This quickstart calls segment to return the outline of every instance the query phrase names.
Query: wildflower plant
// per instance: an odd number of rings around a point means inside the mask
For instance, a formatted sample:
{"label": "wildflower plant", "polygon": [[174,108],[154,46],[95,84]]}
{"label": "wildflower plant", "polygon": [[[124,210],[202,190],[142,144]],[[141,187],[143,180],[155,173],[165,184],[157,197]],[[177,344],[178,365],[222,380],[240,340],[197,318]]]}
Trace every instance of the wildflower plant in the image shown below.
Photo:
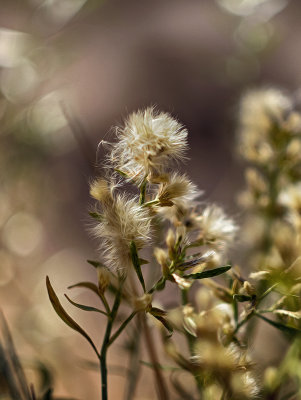
{"label": "wildflower plant", "polygon": [[[108,399],[108,373],[107,358],[108,350],[125,329],[130,330],[133,321],[137,321],[143,332],[150,360],[147,365],[154,370],[158,399],[171,399],[170,385],[180,398],[214,400],[236,400],[253,399],[264,394],[279,393],[282,378],[293,379],[290,360],[300,357],[293,351],[287,357],[279,371],[267,370],[269,380],[262,382],[255,373],[249,345],[251,340],[244,328],[253,317],[258,317],[296,340],[293,346],[297,346],[300,329],[299,293],[300,289],[299,220],[299,165],[299,115],[293,111],[291,101],[279,92],[270,91],[247,95],[242,104],[240,144],[243,156],[253,165],[248,173],[248,187],[241,199],[250,214],[261,219],[263,227],[260,233],[253,234],[259,240],[251,262],[257,263],[257,269],[246,278],[239,267],[228,262],[229,250],[237,241],[237,225],[220,206],[199,200],[202,194],[187,176],[178,171],[177,163],[184,160],[187,148],[187,130],[170,115],[151,108],[133,113],[116,132],[116,141],[106,146],[108,150],[100,176],[91,183],[90,193],[96,204],[90,214],[94,221],[93,234],[99,242],[99,260],[87,261],[96,268],[97,282],[79,282],[69,288],[83,287],[94,292],[102,302],[102,309],[76,303],[66,296],[73,305],[83,310],[103,314],[107,322],[102,344],[99,348],[88,334],[65,312],[47,277],[47,289],[53,307],[65,323],[85,337],[95,352],[100,364],[102,400]],[[159,363],[150,320],[157,323],[165,354],[176,366],[166,367]],[[166,309],[153,303],[159,291],[162,299],[172,285],[178,296],[177,307]],[[186,378],[180,379],[180,372],[192,377],[195,383],[194,387],[185,385]],[[165,381],[163,369],[172,370],[169,386]],[[121,317],[123,304],[130,308],[129,316]],[[252,104],[258,116],[249,114]],[[274,314],[274,320],[265,316],[268,312]],[[265,300],[273,298],[274,303],[269,304]],[[181,335],[187,344],[183,349]],[[134,399],[134,387],[129,396]],[[298,384],[293,389],[300,391]]]}

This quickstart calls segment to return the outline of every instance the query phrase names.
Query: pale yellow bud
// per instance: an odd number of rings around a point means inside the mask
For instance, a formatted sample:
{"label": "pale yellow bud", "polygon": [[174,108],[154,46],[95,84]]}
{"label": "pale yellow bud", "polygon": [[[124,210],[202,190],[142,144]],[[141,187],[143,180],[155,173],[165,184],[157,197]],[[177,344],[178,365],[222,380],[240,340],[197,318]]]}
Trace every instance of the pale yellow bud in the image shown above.
{"label": "pale yellow bud", "polygon": [[265,370],[264,375],[264,386],[269,389],[272,390],[276,387],[277,383],[277,369],[274,367],[269,367]]}
{"label": "pale yellow bud", "polygon": [[168,257],[167,252],[160,248],[155,248],[154,250],[154,254],[157,261],[161,266],[163,275],[166,276],[170,275],[169,274],[168,261]]}
{"label": "pale yellow bud", "polygon": [[111,198],[111,196],[107,181],[103,178],[99,178],[92,183],[90,187],[90,195],[95,199],[101,202],[106,201]]}
{"label": "pale yellow bud", "polygon": [[283,124],[284,128],[290,132],[297,133],[299,133],[301,129],[301,115],[298,113],[293,111],[293,112],[290,113],[287,119]]}
{"label": "pale yellow bud", "polygon": [[169,229],[167,233],[166,240],[166,244],[170,250],[172,248],[175,246],[175,235],[173,230],[171,229]]}
{"label": "pale yellow bud", "polygon": [[291,160],[295,161],[299,160],[301,152],[301,142],[299,138],[296,138],[291,140],[286,149],[286,155],[288,160]]}
{"label": "pale yellow bud", "polygon": [[267,185],[263,178],[259,173],[258,171],[252,168],[248,168],[245,173],[246,180],[248,184],[249,187],[253,190],[259,193],[266,192],[267,190]]}
{"label": "pale yellow bud", "polygon": [[150,294],[145,293],[143,296],[139,297],[133,297],[131,300],[132,306],[135,311],[144,311],[148,312],[150,310],[152,301],[152,295]]}
{"label": "pale yellow bud", "polygon": [[243,289],[242,287],[240,291],[241,294],[245,294],[249,296],[251,296],[255,294],[255,289],[253,285],[252,285],[247,281],[245,281],[243,285]]}
{"label": "pale yellow bud", "polygon": [[107,287],[109,286],[111,277],[109,270],[106,267],[102,266],[97,267],[98,286],[101,293],[104,293]]}
{"label": "pale yellow bud", "polygon": [[167,263],[167,261],[168,257],[166,253],[163,249],[159,248],[155,248],[154,250],[154,254],[157,261],[161,266]]}

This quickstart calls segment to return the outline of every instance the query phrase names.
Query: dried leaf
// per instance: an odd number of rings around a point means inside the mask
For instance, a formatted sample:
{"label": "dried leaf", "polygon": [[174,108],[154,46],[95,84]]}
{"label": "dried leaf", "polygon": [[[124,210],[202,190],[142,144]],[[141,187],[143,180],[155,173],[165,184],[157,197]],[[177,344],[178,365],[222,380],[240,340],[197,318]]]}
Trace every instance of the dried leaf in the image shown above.
{"label": "dried leaf", "polygon": [[100,262],[92,260],[87,260],[87,262],[91,265],[96,268],[102,266],[102,264]]}
{"label": "dried leaf", "polygon": [[239,302],[241,302],[252,301],[254,297],[240,294],[234,294],[233,297],[233,299]]}
{"label": "dried leaf", "polygon": [[91,282],[79,282],[79,283],[69,286],[68,289],[71,289],[77,287],[83,287],[88,289],[92,291],[99,297],[99,293],[97,285]]}
{"label": "dried leaf", "polygon": [[99,309],[92,306],[88,306],[78,303],[77,303],[73,301],[65,294],[64,294],[67,299],[70,303],[76,307],[85,311],[89,311],[96,312],[103,314],[107,316],[107,313]]}
{"label": "dried leaf", "polygon": [[166,316],[167,312],[166,314],[166,311],[163,310],[156,307],[152,307],[150,311],[149,312],[154,316]]}
{"label": "dried leaf", "polygon": [[168,331],[171,335],[173,332],[173,328],[169,322],[163,317],[158,315],[152,315],[158,320],[159,320]]}
{"label": "dried leaf", "polygon": [[295,335],[298,333],[300,333],[300,329],[290,326],[284,324],[271,320],[260,314],[256,313],[254,314],[266,322],[278,329],[282,331],[291,335]]}
{"label": "dried leaf", "polygon": [[66,324],[71,328],[81,334],[90,344],[98,356],[98,352],[92,340],[89,336],[67,313],[62,306],[53,288],[52,287],[48,275],[46,278],[46,284],[49,297],[50,300],[54,309],[58,315],[62,320]]}

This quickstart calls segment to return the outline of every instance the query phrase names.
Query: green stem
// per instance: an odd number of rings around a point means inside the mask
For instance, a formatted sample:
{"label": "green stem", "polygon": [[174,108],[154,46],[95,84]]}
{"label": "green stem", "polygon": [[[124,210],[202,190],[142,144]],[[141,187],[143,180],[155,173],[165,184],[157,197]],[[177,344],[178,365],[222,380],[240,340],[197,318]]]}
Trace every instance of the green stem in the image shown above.
{"label": "green stem", "polygon": [[108,400],[108,392],[107,369],[107,353],[110,341],[110,337],[113,326],[114,321],[116,317],[121,300],[122,294],[122,289],[123,283],[121,280],[119,289],[116,295],[114,303],[111,311],[108,317],[106,329],[101,349],[99,358],[100,362],[101,378],[102,396],[102,400]]}
{"label": "green stem", "polygon": [[159,204],[160,201],[158,199],[154,199],[154,200],[149,201],[145,203],[142,203],[144,207],[148,207],[150,206]]}
{"label": "green stem", "polygon": [[254,315],[254,311],[249,314],[244,319],[238,323],[233,333],[234,336],[238,331],[245,323],[249,321],[250,318]]}
{"label": "green stem", "polygon": [[154,286],[146,293],[151,294],[163,285],[165,284],[166,280],[166,278],[165,277],[161,277],[154,285]]}
{"label": "green stem", "polygon": [[136,314],[138,312],[134,311],[129,315],[129,316],[121,325],[118,329],[111,337],[109,341],[109,346],[115,341],[125,328],[128,324],[133,318]]}
{"label": "green stem", "polygon": [[[195,355],[194,354],[194,345],[195,339],[189,332],[185,331],[185,334],[189,350],[191,356]],[[182,305],[184,306],[188,304],[189,303],[188,294],[188,290],[186,289],[181,289],[181,295]],[[202,398],[202,383],[200,378],[198,375],[194,375],[194,378],[197,386],[200,399]]]}
{"label": "green stem", "polygon": [[102,301],[108,315],[110,315],[111,310],[110,309],[109,305],[105,297],[104,293],[99,293],[99,295]]}

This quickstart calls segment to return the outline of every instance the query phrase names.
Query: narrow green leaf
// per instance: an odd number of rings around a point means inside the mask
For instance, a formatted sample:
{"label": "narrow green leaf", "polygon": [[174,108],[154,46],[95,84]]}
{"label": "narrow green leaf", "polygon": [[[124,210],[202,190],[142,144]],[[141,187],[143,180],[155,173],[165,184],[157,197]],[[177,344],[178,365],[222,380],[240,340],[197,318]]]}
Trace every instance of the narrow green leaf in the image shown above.
{"label": "narrow green leaf", "polygon": [[153,315],[156,319],[160,321],[163,325],[169,332],[171,335],[173,332],[173,328],[169,322],[163,317],[158,315]]}
{"label": "narrow green leaf", "polygon": [[120,175],[123,177],[127,178],[129,176],[127,174],[119,169],[116,169],[115,167],[115,171]]}
{"label": "narrow green leaf", "polygon": [[139,204],[141,205],[145,203],[145,197],[146,191],[147,181],[146,177],[145,177],[140,187],[140,191]]}
{"label": "narrow green leaf", "polygon": [[286,333],[292,334],[294,335],[301,332],[301,330],[297,328],[280,323],[269,319],[260,314],[256,313],[255,314],[255,315],[271,325],[280,330]]}
{"label": "narrow green leaf", "polygon": [[157,316],[166,316],[167,312],[166,314],[166,311],[163,310],[156,307],[152,307],[150,311],[149,311],[152,315],[156,317]]}
{"label": "narrow green leaf", "polygon": [[245,295],[239,294],[234,294],[233,297],[233,299],[239,302],[243,302],[250,301],[253,299],[252,296]]}
{"label": "narrow green leaf", "polygon": [[191,274],[183,275],[183,278],[198,279],[203,279],[212,277],[220,275],[226,272],[230,269],[231,269],[231,265],[226,265],[228,266],[224,266],[209,270],[193,274]]}
{"label": "narrow green leaf", "polygon": [[87,262],[91,265],[96,268],[101,266],[102,264],[100,262],[92,260],[87,260]]}
{"label": "narrow green leaf", "polygon": [[98,352],[92,340],[88,334],[69,316],[62,306],[51,284],[48,275],[46,278],[46,284],[49,298],[55,311],[62,320],[66,324],[71,328],[81,334],[90,344],[98,356]]}
{"label": "narrow green leaf", "polygon": [[89,212],[89,215],[93,218],[99,221],[103,220],[102,219],[101,213],[100,215],[98,212]]}
{"label": "narrow green leaf", "polygon": [[76,307],[85,311],[88,311],[97,312],[107,316],[107,313],[99,309],[92,306],[88,306],[77,303],[73,301],[65,294],[64,294],[67,299],[70,303]]}
{"label": "narrow green leaf", "polygon": [[154,292],[155,291],[160,291],[164,289],[166,283],[166,279],[163,275],[158,281],[148,292],[150,294]]}
{"label": "narrow green leaf", "polygon": [[139,258],[139,261],[140,265],[147,264],[149,264],[149,261],[145,259],[141,258]]}
{"label": "narrow green leaf", "polygon": [[261,300],[266,297],[269,293],[271,293],[276,286],[278,286],[279,283],[277,283],[273,285],[264,292],[259,298],[259,300]]}
{"label": "narrow green leaf", "polygon": [[75,284],[74,284],[68,287],[68,289],[70,289],[78,287],[83,287],[88,289],[92,291],[99,297],[99,293],[97,285],[91,282],[80,282]]}
{"label": "narrow green leaf", "polygon": [[145,293],[145,284],[140,264],[137,250],[136,245],[134,241],[132,241],[130,247],[130,251],[132,262],[138,278],[141,284],[144,291]]}

